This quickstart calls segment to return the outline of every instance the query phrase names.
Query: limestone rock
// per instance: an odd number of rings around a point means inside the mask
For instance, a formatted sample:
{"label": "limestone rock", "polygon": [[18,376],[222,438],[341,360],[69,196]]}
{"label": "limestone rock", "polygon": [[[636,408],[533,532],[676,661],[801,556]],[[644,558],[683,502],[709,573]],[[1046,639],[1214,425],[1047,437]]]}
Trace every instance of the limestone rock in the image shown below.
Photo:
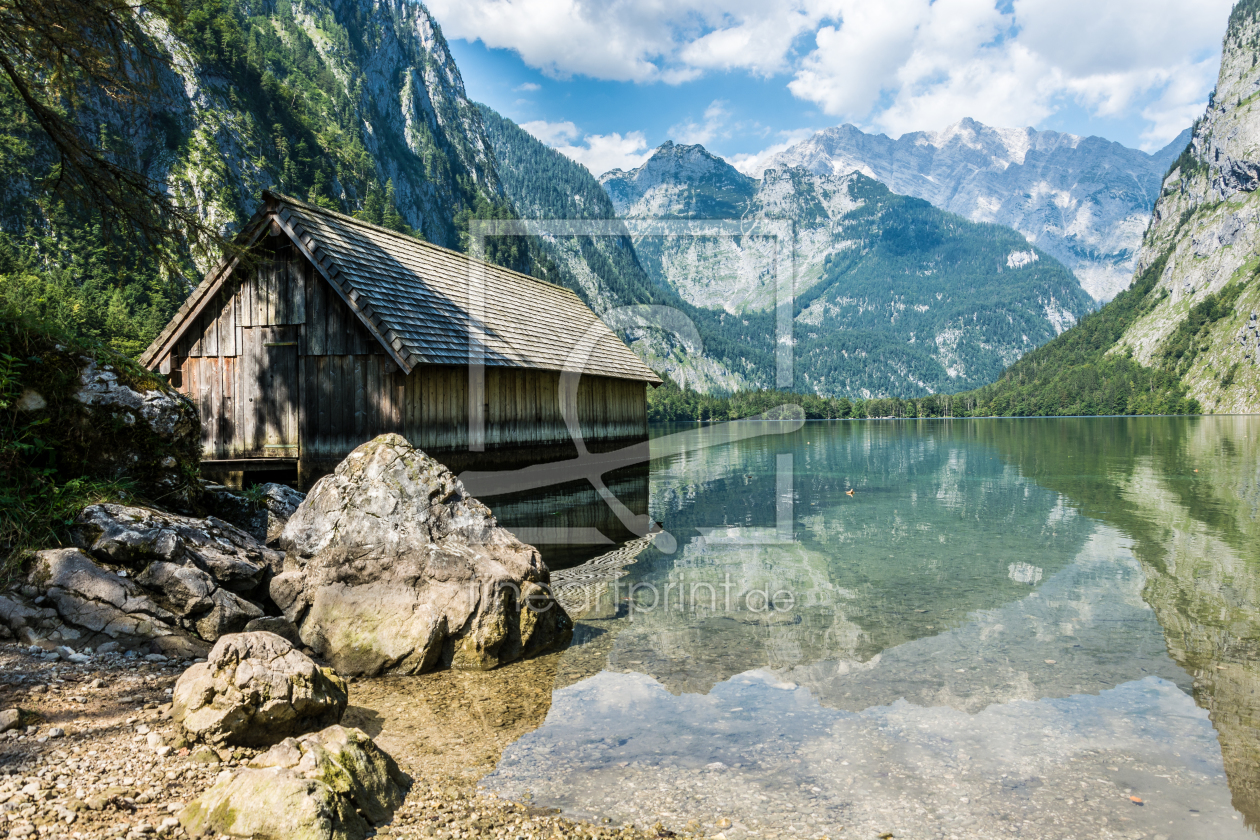
{"label": "limestone rock", "polygon": [[230,523],[260,542],[265,542],[268,520],[266,508],[256,504],[241,493],[222,485],[202,480],[202,485],[203,494],[201,500],[203,508],[212,515]]}
{"label": "limestone rock", "polygon": [[243,630],[247,632],[265,631],[273,633],[282,637],[297,647],[303,645],[295,626],[282,616],[264,616],[250,620]]}
{"label": "limestone rock", "polygon": [[20,642],[29,645],[46,638],[59,622],[56,610],[27,603],[25,598],[15,593],[5,596],[0,596],[0,620]]}
{"label": "limestone rock", "polygon": [[179,627],[179,617],[155,602],[148,592],[135,581],[103,568],[80,549],[49,549],[37,553],[28,575],[29,583],[44,592],[62,622],[88,635],[82,641],[88,644],[118,640],[128,647],[154,649],[168,655],[189,656],[202,654],[205,649],[204,643],[192,638]]}
{"label": "limestone rock", "polygon": [[259,495],[256,500],[230,488],[203,480],[203,492],[202,503],[213,515],[229,522],[261,542],[271,545],[277,541],[284,526],[300,504],[305,498],[305,494],[283,484],[269,483],[258,485],[255,489]]}
{"label": "limestone rock", "polygon": [[123,374],[120,369],[89,356],[81,356],[79,384],[71,398],[79,404],[81,416],[74,425],[79,448],[84,454],[88,471],[102,475],[132,478],[142,496],[161,499],[180,507],[191,505],[201,493],[194,478],[200,459],[200,423],[196,408],[188,399],[164,383]]}
{"label": "limestone rock", "polygon": [[280,555],[230,524],[213,517],[202,520],[142,508],[117,505],[96,505],[86,508],[76,520],[75,538],[102,562],[136,571],[134,579],[166,614],[164,620],[211,643],[224,634],[241,631],[249,621],[264,615],[264,609],[243,595],[265,596],[265,585],[280,565]]}
{"label": "limestone rock", "polygon": [[268,545],[276,543],[288,522],[307,495],[286,485],[275,483],[262,484],[263,503],[267,511],[267,523],[265,539]]}
{"label": "limestone rock", "polygon": [[156,561],[192,566],[208,574],[218,586],[246,595],[265,586],[273,573],[280,570],[283,560],[281,553],[268,548],[242,530],[216,517],[200,519],[161,512],[146,508],[107,504],[88,506],[77,518],[74,533],[77,542],[99,560],[139,571]]}
{"label": "limestone rock", "polygon": [[179,820],[190,837],[209,833],[234,837],[298,840],[362,840],[372,828],[389,823],[413,781],[363,731],[336,726],[295,739],[289,738],[252,760],[248,767],[219,782],[180,812]]}
{"label": "limestone rock", "polygon": [[286,737],[338,723],[349,699],[346,683],[331,670],[320,667],[285,639],[273,633],[261,631],[223,636],[215,645],[204,663],[193,664],[177,681],[172,698],[172,718],[182,725],[190,740],[223,745],[260,746],[273,744]]}
{"label": "limestone rock", "polygon": [[801,167],[816,175],[859,171],[886,184],[893,192],[923,199],[940,208],[978,222],[991,222],[1015,228],[1072,270],[1092,297],[1103,302],[1128,286],[1149,214],[1151,196],[1158,195],[1160,181],[1189,138],[1184,135],[1152,155],[1098,138],[1023,128],[994,128],[967,118],[939,132],[909,132],[896,139],[864,132],[849,124],[828,128],[772,157],[769,169]]}
{"label": "limestone rock", "polygon": [[5,732],[18,726],[20,719],[20,712],[16,707],[0,711],[0,733]]}
{"label": "limestone rock", "polygon": [[274,579],[269,592],[275,602],[298,628],[302,640],[343,674],[418,673],[442,665],[483,670],[564,644],[571,638],[572,622],[547,589],[549,574],[536,551],[499,526],[488,508],[469,495],[452,472],[397,435],[386,434],[355,449],[331,475],[320,479],[285,527],[279,543],[286,550],[285,571]]}

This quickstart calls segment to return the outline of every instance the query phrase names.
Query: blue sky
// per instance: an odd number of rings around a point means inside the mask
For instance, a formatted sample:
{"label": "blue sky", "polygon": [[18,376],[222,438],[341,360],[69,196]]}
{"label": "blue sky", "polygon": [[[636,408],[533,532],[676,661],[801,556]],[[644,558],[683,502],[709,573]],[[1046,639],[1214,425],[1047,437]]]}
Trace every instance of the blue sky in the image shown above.
{"label": "blue sky", "polygon": [[742,0],[430,0],[428,5],[445,32],[471,97],[490,105],[595,172],[636,166],[662,141],[699,142],[754,175],[771,154],[821,128],[846,122],[894,137],[913,130],[938,131],[968,116],[997,127],[1033,127],[1102,136],[1150,152],[1164,145],[1201,113],[1219,67],[1219,49],[1230,7],[1229,0],[794,0],[772,4]]}

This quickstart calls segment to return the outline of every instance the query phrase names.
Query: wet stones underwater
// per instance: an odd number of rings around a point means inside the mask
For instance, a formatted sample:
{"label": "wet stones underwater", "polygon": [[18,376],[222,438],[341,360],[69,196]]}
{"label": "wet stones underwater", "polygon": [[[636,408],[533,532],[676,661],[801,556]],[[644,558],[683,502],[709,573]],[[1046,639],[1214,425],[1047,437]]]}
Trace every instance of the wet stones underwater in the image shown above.
{"label": "wet stones underwater", "polygon": [[[575,616],[575,642],[560,658],[546,722],[509,745],[484,784],[489,791],[577,816],[739,837],[893,836],[902,837],[1249,837],[1259,822],[1256,675],[1258,455],[1254,417],[816,424],[785,440],[748,441],[652,463],[650,511],[679,541],[672,555],[649,546]],[[794,456],[792,540],[773,543],[777,454]],[[792,591],[792,609],[775,611],[748,592]],[[699,600],[677,596],[699,585]]]}
{"label": "wet stones underwater", "polygon": [[[574,621],[572,644],[484,671],[451,669],[354,677],[340,726],[364,732],[415,784],[380,833],[404,837],[597,836],[1033,838],[1104,837],[1253,837],[1260,784],[1255,654],[1260,487],[1254,418],[1213,417],[1067,420],[809,424],[796,434],[715,445],[653,461],[634,499],[678,542],[672,553],[646,537],[550,573],[552,592]],[[14,740],[7,749],[24,751],[18,783],[39,767],[68,760],[86,768],[146,726],[173,744],[160,693],[179,673],[164,662],[140,663],[152,709],[86,724],[69,695],[129,685],[138,661],[108,654],[85,663],[32,657],[10,695],[68,732],[64,741]],[[213,765],[193,765],[193,744],[188,755],[146,753],[155,773],[177,775],[137,808],[127,833],[146,823],[156,834],[167,817],[144,810],[193,800],[225,770],[247,766],[265,747],[215,747]],[[126,819],[112,804],[56,831],[100,837]],[[783,454],[792,455],[790,539],[775,528]],[[552,494],[557,519],[584,517]],[[773,607],[749,593],[792,592]]]}

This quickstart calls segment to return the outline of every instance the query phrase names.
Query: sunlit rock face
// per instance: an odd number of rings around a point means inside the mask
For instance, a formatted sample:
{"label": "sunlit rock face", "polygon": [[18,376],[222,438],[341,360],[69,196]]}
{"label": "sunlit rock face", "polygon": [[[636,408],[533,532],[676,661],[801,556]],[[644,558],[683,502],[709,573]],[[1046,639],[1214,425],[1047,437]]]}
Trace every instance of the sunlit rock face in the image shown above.
{"label": "sunlit rock face", "polygon": [[1254,413],[1260,410],[1260,285],[1254,282],[1254,256],[1260,247],[1260,104],[1254,95],[1260,87],[1260,67],[1257,63],[1260,23],[1253,4],[1239,3],[1232,15],[1224,42],[1218,83],[1205,114],[1196,122],[1190,144],[1167,175],[1137,258],[1136,273],[1154,272],[1149,308],[1122,336],[1114,353],[1130,352],[1143,364],[1162,364],[1168,341],[1195,306],[1237,284],[1244,288],[1224,315],[1198,331],[1195,340],[1197,355],[1181,372],[1191,397],[1199,400],[1205,410],[1221,413]]}
{"label": "sunlit rock face", "polygon": [[1070,268],[1094,300],[1107,301],[1128,285],[1147,222],[1169,164],[1186,147],[1188,131],[1153,155],[1096,137],[1083,137],[1051,131],[992,128],[969,118],[938,132],[910,132],[897,139],[865,133],[850,124],[826,129],[772,158],[769,167],[803,167],[816,174],[844,175],[856,171],[886,183],[894,192],[917,197],[974,221],[991,222],[1013,227]]}
{"label": "sunlit rock face", "polygon": [[[957,216],[899,193],[864,172],[781,164],[752,179],[701,146],[665,144],[636,170],[606,172],[600,179],[620,217],[636,222],[632,229],[636,251],[648,276],[695,306],[714,312],[726,337],[753,349],[772,346],[777,323],[767,317],[787,293],[801,305],[793,324],[797,388],[830,395],[926,394],[987,384],[1023,354],[1060,334],[1095,305],[1067,267],[1015,230],[972,225]],[[769,372],[749,355],[760,384],[769,385]]]}

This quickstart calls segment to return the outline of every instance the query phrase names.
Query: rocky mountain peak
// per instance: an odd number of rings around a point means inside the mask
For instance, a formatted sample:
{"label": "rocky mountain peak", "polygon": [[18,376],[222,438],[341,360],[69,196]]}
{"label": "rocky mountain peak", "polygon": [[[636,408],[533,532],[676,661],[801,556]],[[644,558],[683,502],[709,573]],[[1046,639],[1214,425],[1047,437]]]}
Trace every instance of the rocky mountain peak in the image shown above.
{"label": "rocky mountain peak", "polygon": [[1107,300],[1129,283],[1134,267],[1134,258],[1168,163],[1185,147],[1184,137],[1153,156],[1100,138],[1022,128],[994,128],[967,117],[939,132],[911,132],[894,140],[884,135],[872,135],[848,124],[824,130],[772,158],[768,167],[800,166],[816,174],[847,174],[856,171],[882,182],[895,192],[927,200],[936,206],[978,222],[991,222],[1013,227],[1068,266],[1095,300]]}
{"label": "rocky mountain peak", "polygon": [[[1260,353],[1256,353],[1255,313],[1260,310],[1260,288],[1254,280],[1254,255],[1260,248],[1260,108],[1256,101],[1260,88],[1260,1],[1243,0],[1233,10],[1224,42],[1218,85],[1190,140],[1167,174],[1137,261],[1136,292],[1148,296],[1145,311],[1124,333],[1117,348],[1149,366],[1172,366],[1206,411],[1248,413],[1260,410]],[[1187,321],[1197,311],[1209,311],[1213,317],[1205,323]],[[1175,339],[1190,329],[1194,341]]]}
{"label": "rocky mountain peak", "polygon": [[757,181],[741,173],[723,159],[711,153],[700,144],[686,145],[666,141],[642,166],[630,171],[614,170],[601,176],[599,180],[611,198],[618,215],[623,217],[736,218],[742,213],[742,205],[755,193]]}

